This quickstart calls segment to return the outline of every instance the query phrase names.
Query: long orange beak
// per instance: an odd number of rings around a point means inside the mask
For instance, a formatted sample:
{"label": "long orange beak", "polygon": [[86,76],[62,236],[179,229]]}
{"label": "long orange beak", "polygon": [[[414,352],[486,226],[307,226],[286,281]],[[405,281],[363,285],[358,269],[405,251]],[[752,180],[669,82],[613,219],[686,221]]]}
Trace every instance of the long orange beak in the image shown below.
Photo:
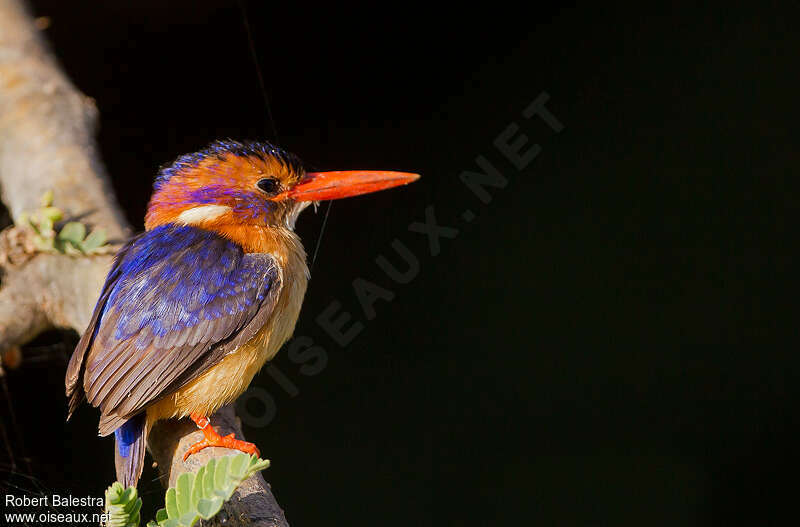
{"label": "long orange beak", "polygon": [[307,173],[305,177],[287,192],[287,196],[297,201],[317,201],[339,199],[374,192],[408,184],[419,179],[420,175],[410,173],[387,171],[331,171],[329,172],[317,172]]}

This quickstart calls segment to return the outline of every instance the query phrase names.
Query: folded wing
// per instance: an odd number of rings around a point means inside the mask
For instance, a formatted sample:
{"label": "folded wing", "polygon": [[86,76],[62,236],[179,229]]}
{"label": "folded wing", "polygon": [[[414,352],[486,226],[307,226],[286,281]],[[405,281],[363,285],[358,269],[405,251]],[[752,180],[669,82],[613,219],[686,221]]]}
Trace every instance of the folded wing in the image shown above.
{"label": "folded wing", "polygon": [[244,253],[240,246],[214,233],[187,226],[163,226],[147,232],[132,240],[120,251],[108,276],[90,324],[74,352],[67,371],[66,384],[71,413],[85,395],[89,403],[102,411],[100,434],[106,435],[151,404],[194,379],[223,358],[225,354],[254,335],[271,314],[281,286],[280,270],[270,255]]}

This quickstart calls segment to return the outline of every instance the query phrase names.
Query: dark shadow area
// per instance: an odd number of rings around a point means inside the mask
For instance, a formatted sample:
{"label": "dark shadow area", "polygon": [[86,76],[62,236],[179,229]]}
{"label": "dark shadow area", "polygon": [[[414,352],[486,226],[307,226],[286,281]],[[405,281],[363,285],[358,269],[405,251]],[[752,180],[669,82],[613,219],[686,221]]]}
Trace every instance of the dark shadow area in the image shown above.
{"label": "dark shadow area", "polygon": [[0,229],[4,228],[12,224],[13,222],[11,218],[10,214],[7,208],[0,201]]}

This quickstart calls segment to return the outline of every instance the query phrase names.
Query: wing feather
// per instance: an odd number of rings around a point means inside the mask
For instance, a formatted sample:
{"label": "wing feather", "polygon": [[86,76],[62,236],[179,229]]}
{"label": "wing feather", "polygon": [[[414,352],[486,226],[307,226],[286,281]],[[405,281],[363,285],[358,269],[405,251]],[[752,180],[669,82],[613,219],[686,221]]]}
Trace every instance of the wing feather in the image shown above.
{"label": "wing feather", "polygon": [[281,274],[275,260],[268,254],[247,254],[236,244],[214,233],[190,227],[166,226],[155,229],[135,238],[121,250],[108,276],[90,324],[76,348],[67,371],[66,383],[71,409],[79,403],[84,391],[88,401],[101,409],[101,434],[110,433],[127,419],[198,376],[254,335],[266,322],[271,314],[281,287]]}

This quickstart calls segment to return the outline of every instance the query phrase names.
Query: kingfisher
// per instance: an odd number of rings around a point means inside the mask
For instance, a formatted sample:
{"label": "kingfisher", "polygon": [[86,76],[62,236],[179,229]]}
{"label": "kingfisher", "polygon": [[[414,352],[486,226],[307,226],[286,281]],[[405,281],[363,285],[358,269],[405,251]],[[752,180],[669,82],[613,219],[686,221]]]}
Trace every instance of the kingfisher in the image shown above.
{"label": "kingfisher", "polygon": [[220,436],[209,423],[209,416],[242,394],[261,367],[276,354],[293,332],[310,277],[305,251],[294,228],[298,215],[312,203],[354,196],[408,184],[419,178],[417,174],[387,171],[306,172],[299,158],[269,142],[216,141],[200,152],[184,155],[159,171],[145,217],[145,231],[129,240],[116,255],[91,318],[70,359],[65,378],[70,417],[83,400],[100,409],[99,436],[114,434],[117,480],[125,486],[135,486],[141,476],[149,431],[157,420],[190,417],[203,432],[204,439],[188,448],[183,459],[207,447],[222,447],[260,455],[255,445],[230,435]]}

